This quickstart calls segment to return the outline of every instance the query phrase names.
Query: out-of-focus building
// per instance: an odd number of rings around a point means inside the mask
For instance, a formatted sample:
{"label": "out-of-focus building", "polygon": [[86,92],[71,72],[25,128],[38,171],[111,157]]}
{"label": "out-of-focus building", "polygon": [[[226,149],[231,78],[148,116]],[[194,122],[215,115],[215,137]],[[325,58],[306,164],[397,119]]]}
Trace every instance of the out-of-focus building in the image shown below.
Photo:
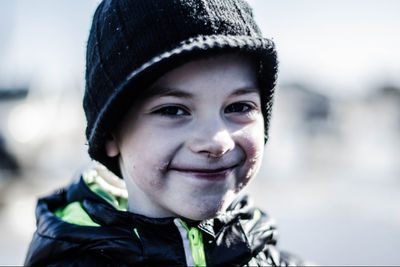
{"label": "out-of-focus building", "polygon": [[[330,177],[339,178],[337,173],[350,172],[357,176],[366,173],[370,175],[372,179],[393,179],[395,174],[399,172],[400,160],[399,138],[400,134],[400,89],[395,86],[386,86],[376,89],[373,93],[349,98],[340,98],[322,94],[320,90],[315,90],[308,86],[298,83],[281,85],[277,92],[271,128],[271,143],[267,145],[267,156],[271,153],[271,159],[266,159],[268,166],[280,173],[282,169],[286,172],[285,176],[310,178],[317,177]],[[381,177],[382,173],[386,173],[385,178]],[[287,173],[289,168],[292,174]]]}
{"label": "out-of-focus building", "polygon": [[22,99],[26,98],[28,92],[28,88],[0,88],[0,179],[13,178],[18,177],[18,173],[20,170],[20,165],[14,152],[9,146],[7,141],[4,136],[6,134],[3,130],[7,128],[7,121],[10,109],[17,103]]}

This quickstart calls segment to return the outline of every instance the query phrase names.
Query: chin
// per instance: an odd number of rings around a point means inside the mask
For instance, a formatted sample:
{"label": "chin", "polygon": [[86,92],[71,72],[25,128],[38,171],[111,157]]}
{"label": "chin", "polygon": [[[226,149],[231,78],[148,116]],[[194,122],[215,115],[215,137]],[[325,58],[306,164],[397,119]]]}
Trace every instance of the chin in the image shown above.
{"label": "chin", "polygon": [[181,212],[180,215],[185,218],[196,221],[199,221],[214,218],[224,212],[229,205],[233,200],[234,196],[230,195],[229,197],[213,199],[209,199],[196,203],[194,203],[184,211]]}
{"label": "chin", "polygon": [[188,213],[184,216],[181,217],[194,221],[201,221],[214,218],[218,216],[221,212],[221,210],[217,209],[213,209],[215,210],[212,210],[204,212],[192,212]]}

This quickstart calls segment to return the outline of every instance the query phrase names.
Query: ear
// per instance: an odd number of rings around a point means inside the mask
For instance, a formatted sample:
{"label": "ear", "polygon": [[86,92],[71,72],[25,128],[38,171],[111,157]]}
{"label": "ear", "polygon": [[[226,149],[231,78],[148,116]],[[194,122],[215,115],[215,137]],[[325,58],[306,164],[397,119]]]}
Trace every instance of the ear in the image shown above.
{"label": "ear", "polygon": [[117,142],[114,136],[110,134],[105,143],[105,147],[107,156],[111,157],[115,157],[119,155],[120,152],[119,149]]}

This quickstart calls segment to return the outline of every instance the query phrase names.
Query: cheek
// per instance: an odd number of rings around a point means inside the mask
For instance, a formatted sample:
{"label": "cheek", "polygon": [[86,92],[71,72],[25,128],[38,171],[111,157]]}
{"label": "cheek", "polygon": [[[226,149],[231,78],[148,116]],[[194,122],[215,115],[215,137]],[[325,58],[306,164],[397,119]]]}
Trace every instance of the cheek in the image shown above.
{"label": "cheek", "polygon": [[160,155],[155,154],[150,150],[146,150],[140,149],[136,151],[142,151],[141,153],[137,153],[131,150],[129,154],[122,155],[124,163],[125,168],[129,171],[129,175],[133,177],[131,178],[137,179],[151,181],[159,176],[155,174],[161,173],[164,165],[166,165],[164,161]]}
{"label": "cheek", "polygon": [[160,191],[164,186],[164,180],[162,176],[162,172],[158,171],[161,167],[160,168],[161,163],[157,162],[153,156],[152,161],[148,160],[152,158],[146,153],[140,153],[140,155],[135,155],[135,152],[130,155],[121,155],[122,158],[124,171],[123,170],[124,179],[128,179],[135,183],[141,190],[148,193]]}
{"label": "cheek", "polygon": [[255,127],[250,127],[243,129],[242,133],[237,139],[240,146],[243,150],[245,154],[246,159],[244,164],[244,168],[246,179],[252,178],[257,172],[261,164],[264,151],[264,129],[263,124],[257,124],[253,126]]}
{"label": "cheek", "polygon": [[[168,165],[171,158],[172,150],[171,142],[162,142],[166,138],[157,137],[150,133],[143,133],[137,132],[135,138],[132,138],[121,144],[121,152],[120,156],[122,161],[123,174],[129,179],[133,179],[136,184],[143,189],[159,190],[164,187],[165,181],[164,176],[165,170]],[[147,138],[138,138],[142,136]]]}
{"label": "cheek", "polygon": [[262,119],[258,119],[257,122],[242,129],[239,137],[239,141],[241,145],[245,151],[246,155],[251,159],[252,158],[257,158],[262,157],[262,156],[264,149],[264,123]]}

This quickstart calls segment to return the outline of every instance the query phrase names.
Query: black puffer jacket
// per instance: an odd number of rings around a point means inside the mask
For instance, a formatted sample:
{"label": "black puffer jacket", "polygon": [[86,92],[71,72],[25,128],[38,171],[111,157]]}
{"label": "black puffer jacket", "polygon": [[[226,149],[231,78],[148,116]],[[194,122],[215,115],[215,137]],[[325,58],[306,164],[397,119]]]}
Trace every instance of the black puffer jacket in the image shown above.
{"label": "black puffer jacket", "polygon": [[288,254],[280,252],[275,248],[277,232],[269,217],[251,205],[247,197],[243,197],[234,202],[226,213],[216,218],[200,222],[186,221],[176,218],[153,219],[124,211],[126,207],[126,192],[121,184],[122,180],[118,181],[106,175],[100,175],[100,171],[92,171],[83,175],[68,187],[38,201],[36,212],[37,220],[37,228],[27,254],[25,265],[38,266],[134,266],[171,265],[175,266],[198,265],[216,266],[303,265],[298,259]]}

